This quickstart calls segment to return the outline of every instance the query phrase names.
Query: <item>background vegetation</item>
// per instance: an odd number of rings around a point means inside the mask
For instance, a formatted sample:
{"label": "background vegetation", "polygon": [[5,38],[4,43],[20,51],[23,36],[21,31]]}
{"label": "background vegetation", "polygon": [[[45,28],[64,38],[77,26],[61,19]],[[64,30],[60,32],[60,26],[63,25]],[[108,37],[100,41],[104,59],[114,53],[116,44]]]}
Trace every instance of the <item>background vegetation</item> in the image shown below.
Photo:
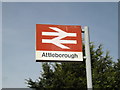
{"label": "background vegetation", "polygon": [[[35,89],[42,88],[77,88],[82,88],[86,89],[87,88],[86,79],[86,71],[85,60],[82,62],[70,62],[52,63],[48,62],[46,63],[42,63],[43,72],[42,73],[40,77],[34,81],[31,78],[27,79],[26,78],[26,82],[28,86],[28,87],[33,88],[37,88]],[[90,43],[91,60],[92,68],[92,76],[93,88],[108,88],[113,89],[120,88],[120,61],[118,58],[117,62],[113,62],[112,57],[110,56],[108,51],[104,52],[103,53],[102,45],[100,45],[97,47],[92,43]],[[83,53],[85,56],[84,49],[84,44],[83,47]]]}

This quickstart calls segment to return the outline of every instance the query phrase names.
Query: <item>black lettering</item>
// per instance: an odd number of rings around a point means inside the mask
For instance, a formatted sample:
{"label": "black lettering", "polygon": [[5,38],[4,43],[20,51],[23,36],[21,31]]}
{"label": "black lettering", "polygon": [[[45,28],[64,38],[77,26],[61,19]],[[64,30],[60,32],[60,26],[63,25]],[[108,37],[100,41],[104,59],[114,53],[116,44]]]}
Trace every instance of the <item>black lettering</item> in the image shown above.
{"label": "black lettering", "polygon": [[75,59],[73,58],[78,58],[78,55],[76,53],[72,54],[64,54],[52,53],[44,53],[43,51],[42,56],[43,57],[52,57],[65,58],[70,58]]}
{"label": "black lettering", "polygon": [[43,51],[42,57],[46,57],[45,53]]}

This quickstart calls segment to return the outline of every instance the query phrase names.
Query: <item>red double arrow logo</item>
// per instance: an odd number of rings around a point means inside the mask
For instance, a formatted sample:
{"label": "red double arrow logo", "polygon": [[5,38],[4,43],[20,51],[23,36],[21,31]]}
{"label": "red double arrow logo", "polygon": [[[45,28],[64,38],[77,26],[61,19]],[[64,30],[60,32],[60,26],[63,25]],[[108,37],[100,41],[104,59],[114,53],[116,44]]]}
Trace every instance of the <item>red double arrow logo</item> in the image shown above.
{"label": "red double arrow logo", "polygon": [[41,24],[37,24],[36,27],[36,50],[47,51],[72,51],[81,52],[82,50],[82,34],[81,32],[82,30],[80,26],[63,25],[49,25]]}

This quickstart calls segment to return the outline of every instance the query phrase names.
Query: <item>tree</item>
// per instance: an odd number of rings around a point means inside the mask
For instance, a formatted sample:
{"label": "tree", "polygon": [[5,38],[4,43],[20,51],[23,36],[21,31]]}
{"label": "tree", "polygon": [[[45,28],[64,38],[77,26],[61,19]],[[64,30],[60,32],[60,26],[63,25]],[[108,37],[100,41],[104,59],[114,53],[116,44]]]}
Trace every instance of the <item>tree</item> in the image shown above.
{"label": "tree", "polygon": [[119,87],[120,89],[120,60],[119,58],[115,64],[114,69],[115,67],[115,87],[118,88]]}
{"label": "tree", "polygon": [[[53,63],[47,62],[49,63],[44,63],[42,64],[43,70],[42,76],[37,79],[34,81],[30,78],[25,80],[28,85],[28,87],[33,88],[87,88],[86,81],[86,71],[85,60],[84,58],[83,62],[69,62]],[[92,43],[90,43],[91,60],[92,68],[92,72],[93,88],[110,88],[112,89],[120,87],[118,84],[117,86],[116,83],[119,84],[120,80],[120,77],[116,74],[120,74],[120,60],[118,60],[118,63],[114,63],[112,60],[111,56],[109,56],[109,52],[104,53],[102,49],[102,45],[100,45],[96,48],[94,44]],[[84,44],[83,47],[83,55],[85,55],[84,50]],[[116,71],[117,68],[117,73]]]}

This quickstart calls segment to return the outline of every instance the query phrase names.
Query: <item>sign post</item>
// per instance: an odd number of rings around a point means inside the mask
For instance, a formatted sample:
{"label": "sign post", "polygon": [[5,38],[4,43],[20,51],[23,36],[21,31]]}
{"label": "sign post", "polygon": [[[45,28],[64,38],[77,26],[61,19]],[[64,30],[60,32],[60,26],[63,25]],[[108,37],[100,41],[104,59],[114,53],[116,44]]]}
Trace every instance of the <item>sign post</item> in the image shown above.
{"label": "sign post", "polygon": [[86,69],[87,83],[87,87],[88,89],[92,89],[92,80],[91,67],[91,60],[90,51],[90,47],[89,42],[90,44],[89,35],[89,31],[87,26],[85,26],[83,30],[84,32],[85,48],[85,52],[86,62]]}
{"label": "sign post", "polygon": [[82,41],[82,32],[84,33],[85,45],[85,49],[86,65],[86,69],[87,83],[87,87],[88,89],[92,89],[92,82],[91,65],[90,47],[89,44],[90,43],[89,36],[89,31],[87,26],[84,27],[84,29],[81,29],[81,26],[73,25],[51,25],[41,24],[37,24],[36,27],[36,60],[37,62],[46,61],[78,61],[83,61]]}

